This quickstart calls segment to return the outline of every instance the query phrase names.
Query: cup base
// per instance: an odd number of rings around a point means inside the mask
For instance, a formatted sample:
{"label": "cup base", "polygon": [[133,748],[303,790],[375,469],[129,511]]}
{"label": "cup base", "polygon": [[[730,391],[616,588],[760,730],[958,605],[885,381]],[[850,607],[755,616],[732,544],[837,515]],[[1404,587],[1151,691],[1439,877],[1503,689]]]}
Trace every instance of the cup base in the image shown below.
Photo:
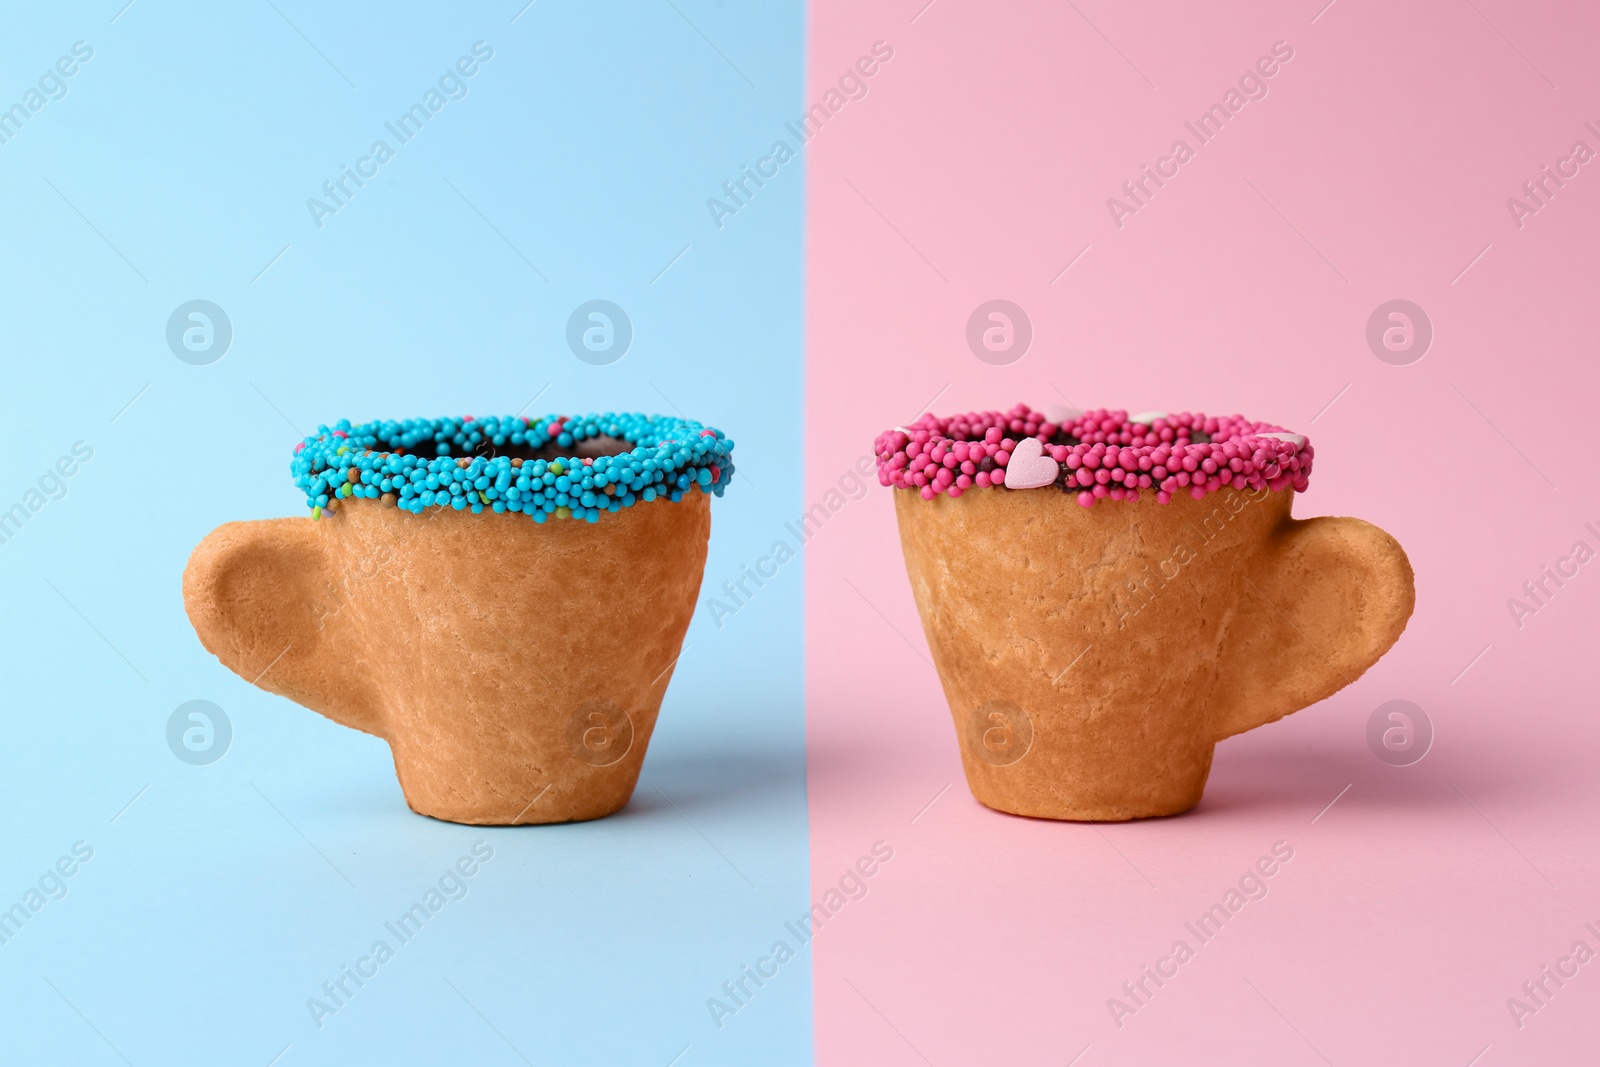
{"label": "cup base", "polygon": [[1051,752],[1055,745],[1045,745],[1016,764],[996,766],[963,752],[968,787],[977,801],[995,810],[1026,817],[1076,822],[1113,822],[1178,815],[1193,809],[1201,800],[1211,767],[1213,745],[1179,746],[1168,750],[1160,760],[1138,759],[1137,754],[1087,743],[1088,738],[1079,736],[1076,743],[1065,744],[1063,752]]}
{"label": "cup base", "polygon": [[557,824],[592,821],[612,815],[626,806],[629,796],[618,802],[582,807],[573,806],[559,811],[528,812],[513,812],[508,807],[486,808],[451,806],[434,808],[423,802],[414,802],[407,796],[407,806],[413,813],[441,821],[464,825],[497,826],[515,826]]}
{"label": "cup base", "polygon": [[501,768],[492,778],[483,774],[462,774],[458,768],[433,768],[397,758],[396,770],[408,807],[415,813],[451,823],[494,826],[529,825],[590,821],[608,816],[624,808],[632,796],[639,772],[638,761],[626,761],[610,767],[591,767],[586,764],[565,767],[555,777],[536,767]]}
{"label": "cup base", "polygon": [[1195,808],[1202,798],[1204,780],[1199,786],[1176,795],[1147,798],[1132,798],[1119,802],[1080,801],[1074,798],[1043,795],[1036,791],[1023,795],[996,795],[969,779],[968,784],[975,798],[986,807],[1008,814],[1031,818],[1087,823],[1116,822],[1181,815]]}

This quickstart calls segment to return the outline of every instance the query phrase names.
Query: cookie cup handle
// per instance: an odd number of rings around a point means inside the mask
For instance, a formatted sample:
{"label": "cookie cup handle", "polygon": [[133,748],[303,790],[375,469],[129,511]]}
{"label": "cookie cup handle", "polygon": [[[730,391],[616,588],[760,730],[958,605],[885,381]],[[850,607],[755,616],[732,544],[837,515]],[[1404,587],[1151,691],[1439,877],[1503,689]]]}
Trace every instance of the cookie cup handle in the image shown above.
{"label": "cookie cup handle", "polygon": [[1412,612],[1415,598],[1413,572],[1405,552],[1392,536],[1370,523],[1350,517],[1322,517],[1298,520],[1286,518],[1273,532],[1261,566],[1243,575],[1237,610],[1223,648],[1222,700],[1212,717],[1214,737],[1219,740],[1274,721],[1332,695],[1364,673],[1396,642]]}
{"label": "cookie cup handle", "polygon": [[385,736],[381,712],[364,677],[359,650],[364,646],[318,524],[306,517],[227,523],[206,536],[194,550],[182,575],[185,608],[201,644],[229,669],[254,685],[296,701],[336,722],[378,736]]}

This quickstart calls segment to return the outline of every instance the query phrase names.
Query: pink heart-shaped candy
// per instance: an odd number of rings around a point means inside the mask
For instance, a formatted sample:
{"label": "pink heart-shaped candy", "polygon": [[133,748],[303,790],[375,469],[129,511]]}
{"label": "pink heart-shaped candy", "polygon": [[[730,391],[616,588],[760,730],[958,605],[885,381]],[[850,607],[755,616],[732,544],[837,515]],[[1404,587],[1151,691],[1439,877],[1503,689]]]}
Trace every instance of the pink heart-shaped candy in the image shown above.
{"label": "pink heart-shaped candy", "polygon": [[1043,454],[1043,444],[1038,438],[1030,437],[1020,441],[1012,451],[1005,469],[1004,484],[1007,489],[1029,489],[1051,485],[1056,479],[1059,469],[1059,463]]}

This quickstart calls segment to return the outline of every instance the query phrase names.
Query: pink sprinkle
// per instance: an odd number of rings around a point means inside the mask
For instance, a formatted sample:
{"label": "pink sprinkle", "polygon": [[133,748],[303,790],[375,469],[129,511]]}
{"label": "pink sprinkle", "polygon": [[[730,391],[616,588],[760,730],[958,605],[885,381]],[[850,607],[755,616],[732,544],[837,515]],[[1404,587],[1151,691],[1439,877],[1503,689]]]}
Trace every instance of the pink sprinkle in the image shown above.
{"label": "pink sprinkle", "polygon": [[[1023,404],[1007,412],[977,412],[945,418],[926,413],[913,424],[880,434],[875,444],[880,484],[898,488],[916,488],[928,499],[942,492],[955,496],[972,488],[1005,487],[1005,469],[1018,440],[1031,435],[1043,441],[1045,454],[1066,469],[1058,485],[1080,498],[1137,501],[1141,490],[1154,490],[1158,504],[1168,502],[1173,494],[1186,488],[1197,498],[1225,487],[1302,491],[1307,487],[1314,453],[1304,438],[1269,424],[1232,416],[1174,413],[1145,424],[1132,422],[1124,411],[1094,410],[1059,424]],[[553,437],[564,431],[558,420],[548,430]]]}

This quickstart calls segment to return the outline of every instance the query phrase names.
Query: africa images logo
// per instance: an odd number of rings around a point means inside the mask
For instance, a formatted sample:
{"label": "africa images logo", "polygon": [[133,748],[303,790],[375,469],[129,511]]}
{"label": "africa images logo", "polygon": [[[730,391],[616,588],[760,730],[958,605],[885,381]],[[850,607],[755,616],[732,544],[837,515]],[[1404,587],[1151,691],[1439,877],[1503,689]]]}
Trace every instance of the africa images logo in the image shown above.
{"label": "africa images logo", "polygon": [[1269,92],[1269,82],[1295,55],[1293,46],[1280,39],[1273,44],[1270,55],[1262,55],[1225,92],[1219,102],[1214,103],[1191,122],[1185,121],[1184,127],[1196,142],[1193,146],[1184,138],[1175,139],[1168,154],[1157,158],[1153,168],[1147,164],[1141,166],[1139,175],[1121,184],[1125,199],[1112,196],[1106,202],[1110,219],[1118,230],[1124,228],[1126,217],[1137,214],[1168,181],[1177,177],[1182,167],[1196,157],[1198,149],[1217,137],[1228,123],[1251,102],[1265,99]]}
{"label": "africa images logo", "polygon": [[463,55],[440,75],[435,86],[430,86],[419,101],[414,103],[393,121],[383,124],[395,141],[394,147],[381,138],[373,142],[366,154],[357,159],[354,167],[342,165],[338,176],[322,183],[323,198],[311,197],[305,202],[311,218],[319,230],[325,227],[325,218],[338,214],[370,180],[377,177],[381,167],[395,158],[397,147],[405,145],[420,133],[433,116],[443,111],[448,103],[464,99],[468,94],[467,79],[473,78],[495,56],[494,49],[481,39],[472,45],[470,55]]}
{"label": "africa images logo", "polygon": [[[869,93],[868,80],[875,76],[894,56],[894,48],[882,39],[872,45],[870,55],[863,55],[837,79],[836,87],[831,87],[795,121],[785,122],[785,130],[793,136],[796,145],[803,147],[850,102],[864,99]],[[706,205],[712,221],[718,230],[723,229],[727,218],[738,214],[770,180],[775,179],[786,164],[797,157],[798,151],[785,137],[773,141],[767,153],[756,160],[753,167],[743,163],[737,176],[722,183],[722,197],[708,197]]]}
{"label": "africa images logo", "polygon": [[0,103],[0,145],[7,144],[20,133],[26,123],[50,103],[64,99],[69,91],[67,80],[73,78],[95,55],[93,47],[83,40],[77,40],[71,47],[71,55],[63,55],[37,79],[36,87],[30,87],[21,94],[20,100],[7,107]]}

